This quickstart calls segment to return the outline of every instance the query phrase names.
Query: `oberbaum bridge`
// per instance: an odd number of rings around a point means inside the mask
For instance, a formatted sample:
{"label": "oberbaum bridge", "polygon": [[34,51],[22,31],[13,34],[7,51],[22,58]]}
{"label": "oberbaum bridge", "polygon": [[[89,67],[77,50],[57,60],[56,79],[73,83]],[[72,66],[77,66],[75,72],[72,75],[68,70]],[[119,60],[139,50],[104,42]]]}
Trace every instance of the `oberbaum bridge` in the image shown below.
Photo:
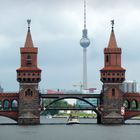
{"label": "oberbaum bridge", "polygon": [[[25,43],[24,47],[20,48],[21,60],[21,66],[16,70],[17,74],[17,80],[19,83],[19,92],[15,93],[0,93],[0,101],[1,105],[0,110],[0,116],[4,116],[12,119],[16,121],[20,125],[26,125],[40,124],[40,115],[41,111],[45,108],[46,110],[53,109],[51,105],[56,102],[60,100],[67,99],[78,99],[83,101],[90,105],[90,107],[80,108],[58,108],[56,109],[73,110],[90,110],[94,111],[97,115],[97,124],[124,124],[126,120],[138,115],[140,115],[140,93],[124,93],[121,88],[122,83],[125,79],[125,70],[121,64],[121,56],[122,50],[117,45],[114,30],[114,23],[112,26],[108,47],[104,49],[104,67],[100,70],[101,76],[100,74],[100,79],[103,83],[101,93],[99,94],[41,94],[39,91],[38,86],[41,79],[41,69],[38,68],[37,59],[38,48],[34,47],[31,35],[30,28],[30,20],[28,20],[28,29]],[[44,107],[41,103],[41,99],[55,99],[51,103]],[[98,102],[96,106],[92,104],[86,99],[90,98],[96,98]],[[133,108],[132,106],[133,103]]]}

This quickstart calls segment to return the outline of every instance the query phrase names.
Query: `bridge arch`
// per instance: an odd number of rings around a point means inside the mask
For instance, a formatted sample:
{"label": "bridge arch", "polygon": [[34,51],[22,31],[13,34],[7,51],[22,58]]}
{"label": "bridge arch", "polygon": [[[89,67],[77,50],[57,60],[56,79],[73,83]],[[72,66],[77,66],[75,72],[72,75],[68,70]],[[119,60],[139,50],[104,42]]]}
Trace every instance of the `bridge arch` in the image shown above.
{"label": "bridge arch", "polygon": [[133,99],[131,102],[131,109],[138,109],[138,107],[139,105],[137,100]]}
{"label": "bridge arch", "polygon": [[59,100],[70,99],[78,99],[85,102],[90,105],[93,109],[93,111],[98,115],[96,116],[101,116],[100,112],[98,110],[97,106],[94,105],[87,100],[83,98],[77,97],[62,97],[64,98],[59,98],[54,100],[46,106],[45,107],[47,111],[47,107],[48,108],[53,104],[56,102],[61,101]]}
{"label": "bridge arch", "polygon": [[4,110],[9,110],[11,105],[10,101],[7,99],[6,98],[3,102],[3,105],[2,106]]}
{"label": "bridge arch", "polygon": [[14,98],[11,102],[11,108],[12,110],[16,110],[18,107],[18,101],[15,99]]}
{"label": "bridge arch", "polygon": [[126,109],[130,109],[131,107],[131,102],[130,101],[126,99],[125,101],[124,99],[124,105]]}
{"label": "bridge arch", "polygon": [[12,112],[0,112],[0,116],[3,117],[4,117],[8,118],[17,122],[18,120],[18,112],[10,113]]}

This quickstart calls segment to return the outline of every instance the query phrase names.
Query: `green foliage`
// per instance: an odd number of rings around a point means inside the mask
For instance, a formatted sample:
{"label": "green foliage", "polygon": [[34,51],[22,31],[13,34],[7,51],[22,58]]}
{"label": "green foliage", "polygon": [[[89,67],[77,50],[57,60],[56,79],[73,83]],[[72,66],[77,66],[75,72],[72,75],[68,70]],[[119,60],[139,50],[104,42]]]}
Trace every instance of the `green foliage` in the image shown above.
{"label": "green foliage", "polygon": [[[53,108],[58,107],[63,107],[61,108],[65,107],[69,107],[70,106],[66,101],[62,100],[60,101],[58,101],[50,105],[50,107],[55,107]],[[48,115],[46,114],[54,115],[59,113],[59,110],[47,110],[43,111],[41,115]],[[54,99],[45,99],[45,101],[44,99],[42,103],[44,107],[48,106],[53,100],[54,102]]]}

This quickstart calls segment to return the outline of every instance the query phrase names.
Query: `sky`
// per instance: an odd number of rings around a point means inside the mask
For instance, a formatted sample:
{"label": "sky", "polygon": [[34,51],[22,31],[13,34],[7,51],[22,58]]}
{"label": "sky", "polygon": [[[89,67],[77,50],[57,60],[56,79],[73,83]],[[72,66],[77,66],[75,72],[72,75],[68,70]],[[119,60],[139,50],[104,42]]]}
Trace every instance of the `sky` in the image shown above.
{"label": "sky", "polygon": [[[79,89],[79,86],[75,87],[72,85],[79,85],[82,80],[82,60],[83,50],[79,43],[82,36],[83,22],[83,0],[11,0],[0,0],[0,72],[0,82],[5,91],[19,91],[19,84],[16,80],[16,69],[20,67],[20,47],[24,46],[27,30],[27,19],[31,19],[31,30],[33,42],[35,47],[38,47],[39,51],[38,56],[38,65],[42,70],[42,80],[39,87],[43,92],[47,89]],[[122,47],[122,64],[126,71],[126,80],[135,80],[140,83],[139,71],[140,65],[140,54],[139,56],[140,48],[140,0],[105,0],[107,1],[99,0],[87,0],[87,22],[88,36],[91,42],[90,46],[88,48],[87,65],[88,63],[88,88],[94,87],[101,90],[102,84],[100,81],[100,69],[103,68],[104,62],[103,48],[107,47],[111,29],[110,20],[115,19],[115,31],[118,47]]]}

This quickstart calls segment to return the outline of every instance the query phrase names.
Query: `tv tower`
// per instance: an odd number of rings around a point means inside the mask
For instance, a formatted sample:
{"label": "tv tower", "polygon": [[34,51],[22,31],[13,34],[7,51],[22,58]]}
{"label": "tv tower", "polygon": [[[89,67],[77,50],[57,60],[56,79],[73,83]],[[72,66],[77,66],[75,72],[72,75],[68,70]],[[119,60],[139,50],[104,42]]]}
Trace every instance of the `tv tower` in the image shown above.
{"label": "tv tower", "polygon": [[83,46],[83,89],[87,89],[87,47],[90,45],[90,41],[87,35],[88,31],[86,28],[86,0],[84,0],[84,29],[82,31],[82,39],[80,40],[80,44],[82,48]]}

